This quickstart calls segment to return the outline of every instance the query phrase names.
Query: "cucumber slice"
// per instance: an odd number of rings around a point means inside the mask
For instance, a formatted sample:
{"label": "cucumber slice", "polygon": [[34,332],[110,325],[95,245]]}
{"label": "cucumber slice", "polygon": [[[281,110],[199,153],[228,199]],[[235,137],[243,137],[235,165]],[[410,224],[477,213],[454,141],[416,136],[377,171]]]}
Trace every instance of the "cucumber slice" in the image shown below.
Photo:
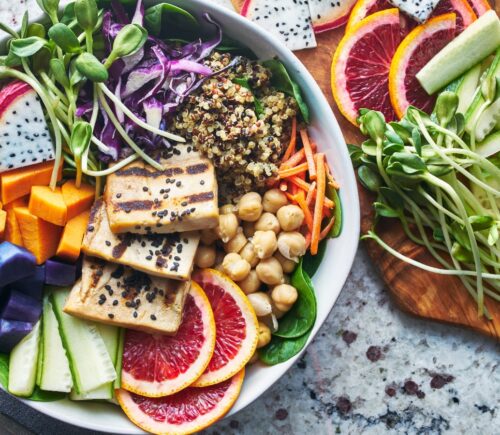
{"label": "cucumber slice", "polygon": [[43,330],[43,314],[42,317],[40,321],[41,335],[42,335],[39,341],[38,355],[37,364],[36,385],[40,388],[43,370],[44,349]]}
{"label": "cucumber slice", "polygon": [[478,141],[483,141],[488,134],[493,131],[497,124],[500,120],[500,97],[484,110],[484,112],[480,116],[478,121],[476,125],[475,134]]}
{"label": "cucumber slice", "polygon": [[115,365],[117,376],[117,377],[114,384],[114,388],[117,389],[121,388],[121,379],[122,369],[123,355],[124,343],[125,333],[125,329],[120,329],[118,344],[117,353],[117,355]]}
{"label": "cucumber slice", "polygon": [[481,74],[481,63],[472,68],[463,76],[461,81],[456,90],[456,92],[459,98],[459,104],[457,110],[458,113],[466,114],[465,113],[471,104],[474,99],[478,86],[479,81]]}
{"label": "cucumber slice", "polygon": [[54,313],[52,305],[47,298],[44,302],[43,313],[42,331],[43,349],[43,360],[41,367],[40,388],[44,390],[70,393],[73,383],[68,359],[59,334],[59,328],[58,321]]}
{"label": "cucumber slice", "polygon": [[[113,326],[102,324],[98,324],[97,327],[105,345],[112,362],[115,367],[119,345],[120,333],[120,329]],[[107,383],[94,390],[87,392],[82,392],[79,394],[73,390],[70,395],[70,399],[75,401],[94,400],[110,400],[114,398],[115,381],[113,382]]]}
{"label": "cucumber slice", "polygon": [[103,340],[96,325],[90,322],[82,320],[64,313],[63,309],[70,290],[57,289],[51,295],[51,300],[53,304],[55,313],[59,321],[61,336],[64,346],[67,350],[76,393],[89,392],[107,383],[112,382],[116,379],[116,372],[112,361],[107,351]]}
{"label": "cucumber slice", "polygon": [[27,397],[31,396],[34,390],[37,372],[38,352],[41,326],[40,328],[40,320],[34,327],[30,334],[23,338],[23,340],[15,346],[10,355],[9,370],[8,391],[16,396]]}
{"label": "cucumber slice", "polygon": [[477,153],[486,158],[488,158],[500,152],[500,131],[492,134],[487,137],[482,142],[477,145],[476,150]]}
{"label": "cucumber slice", "polygon": [[416,76],[420,83],[427,93],[431,95],[436,92],[480,62],[492,53],[495,52],[500,44],[500,20],[494,10],[490,10],[484,14],[475,21],[453,40],[447,45],[435,56],[418,72]]}

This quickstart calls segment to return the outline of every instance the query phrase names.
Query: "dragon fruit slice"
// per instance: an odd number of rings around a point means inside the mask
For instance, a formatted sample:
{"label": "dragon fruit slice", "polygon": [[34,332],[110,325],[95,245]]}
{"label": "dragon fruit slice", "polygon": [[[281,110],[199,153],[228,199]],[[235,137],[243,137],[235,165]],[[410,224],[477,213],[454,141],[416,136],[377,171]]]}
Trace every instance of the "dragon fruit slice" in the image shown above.
{"label": "dragon fruit slice", "polygon": [[436,7],[440,0],[423,0],[418,2],[414,2],[405,0],[389,0],[392,4],[411,17],[420,23],[425,22],[429,18],[433,11]]}
{"label": "dragon fruit slice", "polygon": [[245,0],[241,10],[241,14],[257,24],[264,29],[275,36],[287,46],[291,50],[297,50],[316,47],[316,43],[311,20],[311,15],[309,7],[309,0],[281,0],[277,1],[251,0]]}
{"label": "dragon fruit slice", "polygon": [[55,159],[54,147],[38,96],[30,86],[20,81],[13,81],[0,91],[0,173],[10,170]]}
{"label": "dragon fruit slice", "polygon": [[353,7],[357,0],[342,0],[338,1],[324,0],[309,0],[311,14],[314,31],[315,33],[319,33],[339,27],[343,25],[348,21],[349,15]]}

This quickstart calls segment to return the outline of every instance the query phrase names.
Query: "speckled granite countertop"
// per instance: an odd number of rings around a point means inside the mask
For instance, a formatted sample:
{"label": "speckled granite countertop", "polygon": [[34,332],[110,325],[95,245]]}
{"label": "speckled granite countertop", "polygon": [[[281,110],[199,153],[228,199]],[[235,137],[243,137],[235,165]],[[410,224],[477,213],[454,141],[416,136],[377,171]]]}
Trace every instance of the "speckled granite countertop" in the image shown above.
{"label": "speckled granite countertop", "polygon": [[[211,428],[207,434],[337,434],[378,434],[382,433],[500,435],[500,344],[471,332],[409,317],[398,310],[389,299],[382,283],[364,251],[360,248],[350,276],[329,318],[301,360],[272,388],[260,399],[239,414]],[[57,421],[40,414],[0,391],[0,434],[83,435],[92,433]],[[24,8],[35,8],[35,0],[0,0],[0,20],[16,25],[20,21]]]}

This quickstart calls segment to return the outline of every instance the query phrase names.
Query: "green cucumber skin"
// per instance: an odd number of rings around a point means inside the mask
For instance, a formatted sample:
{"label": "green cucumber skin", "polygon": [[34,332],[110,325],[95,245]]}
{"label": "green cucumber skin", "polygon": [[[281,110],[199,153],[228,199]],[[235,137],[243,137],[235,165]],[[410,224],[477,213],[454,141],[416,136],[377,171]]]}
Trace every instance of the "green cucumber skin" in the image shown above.
{"label": "green cucumber skin", "polygon": [[488,134],[492,132],[500,120],[500,98],[499,98],[485,109],[483,113],[480,116],[476,126],[476,139],[481,142],[486,138]]}
{"label": "green cucumber skin", "polygon": [[494,155],[500,152],[500,131],[493,133],[486,137],[482,142],[478,144],[476,148],[476,152],[486,158],[492,157]]}
{"label": "green cucumber skin", "polygon": [[494,10],[490,10],[481,16],[445,47],[420,70],[416,76],[419,82],[429,95],[431,95],[438,91],[478,63],[497,50],[500,45],[500,20]]}
{"label": "green cucumber skin", "polygon": [[459,98],[459,104],[457,110],[458,113],[466,114],[465,113],[471,104],[475,97],[481,73],[481,63],[472,68],[463,76],[461,81],[456,90],[456,92]]}
{"label": "green cucumber skin", "polygon": [[121,328],[120,329],[119,339],[116,357],[115,365],[117,377],[114,384],[114,389],[121,389],[121,379],[122,369],[123,355],[124,345],[125,333],[125,329]]}
{"label": "green cucumber skin", "polygon": [[[35,326],[30,334],[29,334],[11,351],[9,365],[9,373],[8,390],[10,393],[20,397],[28,397],[32,395],[34,391],[37,377],[38,357],[38,351],[39,347],[41,326],[39,321]],[[30,360],[26,364],[26,359]]]}

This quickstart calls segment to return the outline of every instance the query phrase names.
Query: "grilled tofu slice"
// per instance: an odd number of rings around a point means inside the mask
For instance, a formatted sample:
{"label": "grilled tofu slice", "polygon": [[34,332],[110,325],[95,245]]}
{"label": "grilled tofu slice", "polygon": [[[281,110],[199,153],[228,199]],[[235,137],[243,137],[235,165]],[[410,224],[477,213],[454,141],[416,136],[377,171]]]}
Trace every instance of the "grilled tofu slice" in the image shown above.
{"label": "grilled tofu slice", "polygon": [[126,233],[116,234],[111,231],[105,206],[103,200],[97,200],[92,209],[89,222],[82,246],[83,251],[88,255],[101,258],[112,262],[122,264],[143,272],[160,277],[181,280],[186,280],[190,279],[196,252],[200,238],[199,231],[181,233],[163,234],[138,234]]}
{"label": "grilled tofu slice", "polygon": [[82,278],[75,285],[70,293],[64,308],[65,312],[74,316],[94,321],[152,333],[175,334],[180,326],[185,299],[190,287],[190,281],[177,281],[157,277],[153,277],[122,265],[114,264],[90,257],[86,257],[83,262]]}
{"label": "grilled tofu slice", "polygon": [[134,162],[108,177],[105,198],[111,231],[115,233],[129,232],[142,234],[183,232],[202,229],[213,228],[218,225],[218,193],[214,167],[208,159],[202,157],[190,147],[178,145],[175,149],[178,153],[167,159],[160,159],[164,170],[156,170],[142,161]]}

